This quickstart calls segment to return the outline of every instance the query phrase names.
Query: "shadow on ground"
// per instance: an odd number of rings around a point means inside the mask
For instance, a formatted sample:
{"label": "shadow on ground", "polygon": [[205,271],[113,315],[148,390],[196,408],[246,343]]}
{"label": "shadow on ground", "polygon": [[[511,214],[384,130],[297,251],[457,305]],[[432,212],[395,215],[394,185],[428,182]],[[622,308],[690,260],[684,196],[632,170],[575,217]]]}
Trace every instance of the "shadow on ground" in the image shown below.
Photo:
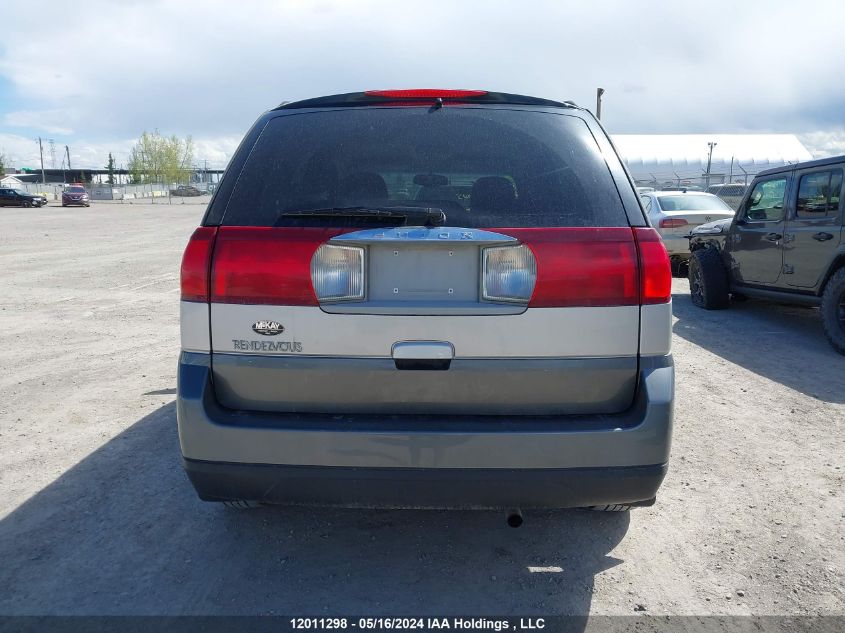
{"label": "shadow on ground", "polygon": [[674,326],[674,334],[751,371],[805,394],[831,403],[845,403],[845,358],[830,346],[823,330],[818,309],[753,300],[741,302],[732,301],[729,309],[712,311],[704,310],[693,305],[688,294],[674,294],[673,299],[673,313],[678,319]]}
{"label": "shadow on ground", "polygon": [[[628,514],[579,511],[527,514],[523,528],[507,528],[503,513],[270,508],[240,512],[198,501],[179,464],[174,406],[170,404],[148,415],[47,486],[0,522],[0,613],[7,614],[414,614],[589,614],[595,575],[622,562],[608,555],[628,530]],[[559,567],[562,571],[529,571],[529,567]]]}

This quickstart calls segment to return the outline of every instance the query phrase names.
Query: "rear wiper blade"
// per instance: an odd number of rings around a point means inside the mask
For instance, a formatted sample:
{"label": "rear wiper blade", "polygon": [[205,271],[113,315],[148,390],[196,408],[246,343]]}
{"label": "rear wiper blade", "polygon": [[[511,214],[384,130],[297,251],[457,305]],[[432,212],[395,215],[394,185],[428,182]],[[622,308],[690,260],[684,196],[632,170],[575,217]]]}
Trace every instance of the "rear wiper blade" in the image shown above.
{"label": "rear wiper blade", "polygon": [[348,206],[288,211],[281,213],[279,217],[324,217],[328,218],[337,217],[382,218],[386,219],[404,218],[407,224],[418,223],[423,226],[443,226],[447,218],[441,208],[431,207],[391,206]]}

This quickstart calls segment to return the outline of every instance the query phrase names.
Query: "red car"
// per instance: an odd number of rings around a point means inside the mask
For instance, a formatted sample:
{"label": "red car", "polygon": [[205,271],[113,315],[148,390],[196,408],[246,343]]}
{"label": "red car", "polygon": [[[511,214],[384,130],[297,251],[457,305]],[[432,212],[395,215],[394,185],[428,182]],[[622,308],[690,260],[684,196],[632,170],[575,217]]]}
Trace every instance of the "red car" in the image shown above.
{"label": "red car", "polygon": [[89,195],[83,185],[79,184],[71,184],[64,189],[62,193],[62,206],[65,207],[71,205],[82,205],[88,207],[90,206],[90,202]]}

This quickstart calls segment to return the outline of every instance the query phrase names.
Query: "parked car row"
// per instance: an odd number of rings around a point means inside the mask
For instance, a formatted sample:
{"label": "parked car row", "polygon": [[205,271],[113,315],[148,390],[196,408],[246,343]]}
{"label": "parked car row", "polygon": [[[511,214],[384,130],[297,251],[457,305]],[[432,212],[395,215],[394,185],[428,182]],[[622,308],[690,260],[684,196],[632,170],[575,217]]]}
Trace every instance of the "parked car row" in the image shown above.
{"label": "parked car row", "polygon": [[[48,201],[47,195],[39,194],[34,194],[18,189],[7,187],[0,189],[0,206],[39,207],[46,205]],[[91,195],[85,185],[80,183],[74,183],[64,186],[61,195],[61,207],[76,206],[90,207]],[[187,185],[180,185],[168,191],[171,196],[190,197],[202,196],[213,191],[213,187],[208,185],[209,192],[205,192],[193,186]]]}

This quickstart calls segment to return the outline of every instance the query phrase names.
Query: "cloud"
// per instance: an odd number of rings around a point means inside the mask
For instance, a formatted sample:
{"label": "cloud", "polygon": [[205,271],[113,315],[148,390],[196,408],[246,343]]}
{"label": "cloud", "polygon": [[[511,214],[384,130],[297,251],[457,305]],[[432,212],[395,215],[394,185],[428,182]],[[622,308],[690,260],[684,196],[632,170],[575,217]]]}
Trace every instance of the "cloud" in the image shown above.
{"label": "cloud", "polygon": [[73,129],[64,125],[63,122],[67,122],[71,117],[67,111],[55,109],[57,110],[25,111],[21,111],[9,112],[3,116],[3,124],[12,127],[26,127],[35,130],[60,135],[67,136],[73,134]]}
{"label": "cloud", "polygon": [[845,155],[845,127],[831,130],[810,132],[799,135],[799,139],[811,152],[815,158],[820,158],[841,155]]}
{"label": "cloud", "polygon": [[[68,143],[71,165],[75,168],[104,168],[110,152],[119,167],[125,167],[128,163],[130,151],[136,140],[128,139],[109,141],[93,141],[86,139],[76,139]],[[193,138],[195,164],[213,169],[224,169],[240,141],[240,137],[224,136],[209,138]],[[36,168],[40,166],[40,159],[37,141],[20,135],[0,133],[0,152],[6,157],[6,166],[19,168],[24,167]],[[66,164],[64,143],[57,142],[55,148],[56,157],[55,168],[61,168]],[[44,164],[47,169],[53,166],[48,144],[44,142]]]}
{"label": "cloud", "polygon": [[[44,20],[42,16],[62,13],[64,0],[43,0],[35,12],[24,2],[4,7],[4,20],[17,26],[4,32],[0,70],[15,92],[15,112],[0,114],[9,127],[20,113],[43,114],[25,119],[30,129],[62,129],[74,146],[83,138],[92,144],[137,137],[144,129],[208,139],[216,160],[231,153],[229,138],[240,138],[260,112],[286,100],[371,88],[436,86],[485,88],[575,101],[592,108],[596,86],[604,87],[603,118],[608,130],[619,133],[695,132],[811,132],[841,125],[845,104],[845,84],[830,79],[839,76],[838,60],[845,58],[845,39],[840,36],[839,3],[805,0],[801,5],[802,23],[812,24],[812,37],[795,29],[795,5],[787,0],[766,3],[765,12],[755,3],[714,0],[705,8],[685,2],[635,3],[624,0],[584,3],[543,0],[527,3],[474,0],[451,2],[440,0],[328,2],[313,4],[285,0],[112,2],[88,0],[77,7],[86,15],[69,29],[63,20]],[[793,42],[788,55],[773,55],[770,42]]]}

